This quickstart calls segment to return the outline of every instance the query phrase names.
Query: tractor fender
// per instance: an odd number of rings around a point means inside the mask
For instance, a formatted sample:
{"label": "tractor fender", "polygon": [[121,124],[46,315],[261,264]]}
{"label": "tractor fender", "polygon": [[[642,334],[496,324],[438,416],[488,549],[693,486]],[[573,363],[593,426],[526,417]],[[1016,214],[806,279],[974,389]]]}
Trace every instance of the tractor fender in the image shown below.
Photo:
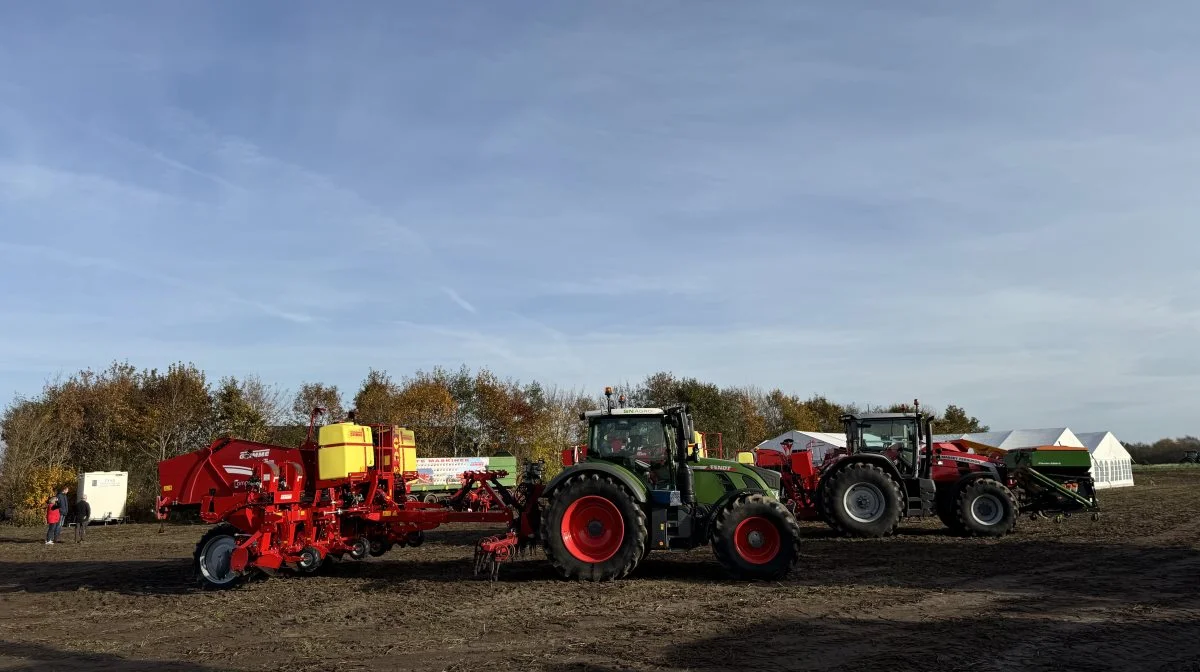
{"label": "tractor fender", "polygon": [[552,479],[546,486],[543,492],[544,497],[552,497],[560,486],[568,479],[581,473],[598,472],[611,476],[630,490],[638,504],[646,503],[646,486],[635,477],[631,472],[616,465],[602,462],[586,462],[565,469]]}
{"label": "tractor fender", "polygon": [[728,491],[708,508],[708,515],[707,519],[704,523],[704,534],[703,539],[707,541],[711,540],[714,530],[714,524],[717,517],[717,513],[723,509],[729,502],[741,496],[751,494],[760,494],[768,497],[775,498],[777,493],[768,492],[760,488],[749,487],[736,490]]}
{"label": "tractor fender", "polygon": [[998,470],[993,469],[987,471],[969,472],[957,480],[952,483],[948,483],[944,486],[950,494],[955,501],[963,489],[975,481],[986,478],[994,480],[998,482],[1007,489],[1008,485],[1000,476]]}
{"label": "tractor fender", "polygon": [[866,463],[878,466],[899,483],[904,482],[895,464],[884,455],[859,453],[847,457],[838,461],[821,474],[815,495],[817,502],[822,501],[824,488],[830,477],[844,469],[851,464]]}

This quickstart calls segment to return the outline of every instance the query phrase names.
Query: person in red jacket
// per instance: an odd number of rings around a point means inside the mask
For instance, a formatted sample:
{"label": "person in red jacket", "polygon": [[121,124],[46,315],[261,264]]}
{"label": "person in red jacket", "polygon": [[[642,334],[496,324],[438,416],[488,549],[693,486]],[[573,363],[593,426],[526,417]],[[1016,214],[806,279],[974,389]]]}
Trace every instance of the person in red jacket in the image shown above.
{"label": "person in red jacket", "polygon": [[59,523],[62,518],[62,513],[60,510],[57,496],[52,496],[47,501],[47,522],[48,526],[45,544],[50,545],[54,543],[53,539]]}

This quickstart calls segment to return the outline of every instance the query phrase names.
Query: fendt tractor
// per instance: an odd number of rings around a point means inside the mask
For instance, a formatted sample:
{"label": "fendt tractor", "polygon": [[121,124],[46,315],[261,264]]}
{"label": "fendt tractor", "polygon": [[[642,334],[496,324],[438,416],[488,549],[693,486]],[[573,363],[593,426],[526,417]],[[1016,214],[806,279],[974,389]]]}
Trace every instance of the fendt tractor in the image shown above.
{"label": "fendt tractor", "polygon": [[589,442],[584,446],[568,448],[563,455],[564,470],[545,486],[546,505],[542,519],[542,534],[547,556],[563,576],[605,581],[628,575],[649,552],[657,550],[687,550],[710,544],[717,559],[735,578],[772,579],[784,577],[798,561],[800,530],[796,520],[779,499],[781,475],[768,469],[700,456],[692,419],[685,405],[656,408],[625,407],[624,396],[614,408],[611,388],[605,388],[606,408],[580,414],[587,423]]}
{"label": "fendt tractor", "polygon": [[901,519],[936,515],[953,532],[970,536],[1000,537],[1012,532],[1020,514],[1042,517],[1100,510],[1090,472],[1090,456],[1086,448],[1056,446],[1003,450],[964,440],[933,442],[930,418],[914,400],[914,412],[842,415],[847,448],[827,454],[820,465],[815,464],[810,450],[800,448],[789,451],[757,450],[738,458],[778,472],[782,476],[784,498],[789,509],[800,519],[820,519],[844,536],[881,537],[895,533]]}
{"label": "fendt tractor", "polygon": [[324,409],[313,409],[307,438],[297,447],[285,447],[225,437],[202,449],[160,462],[157,513],[165,521],[173,512],[191,511],[213,526],[198,542],[193,556],[196,578],[206,588],[230,588],[255,575],[269,575],[283,568],[308,574],[334,561],[356,561],[386,553],[395,546],[420,546],[427,531],[448,523],[505,523],[507,533],[481,539],[475,550],[475,571],[496,578],[500,564],[540,545],[561,577],[596,581],[623,578],[652,550],[686,550],[711,543],[717,559],[737,578],[780,578],[788,573],[798,560],[799,528],[795,518],[779,501],[780,475],[770,470],[698,456],[688,408],[614,408],[608,387],[606,409],[584,413],[595,449],[564,454],[564,470],[548,483],[543,483],[544,462],[526,463],[514,489],[500,483],[509,475],[504,469],[463,473],[460,489],[445,501],[423,502],[410,488],[417,479],[415,437],[409,429],[385,425],[360,425],[350,419],[317,427],[316,420]]}

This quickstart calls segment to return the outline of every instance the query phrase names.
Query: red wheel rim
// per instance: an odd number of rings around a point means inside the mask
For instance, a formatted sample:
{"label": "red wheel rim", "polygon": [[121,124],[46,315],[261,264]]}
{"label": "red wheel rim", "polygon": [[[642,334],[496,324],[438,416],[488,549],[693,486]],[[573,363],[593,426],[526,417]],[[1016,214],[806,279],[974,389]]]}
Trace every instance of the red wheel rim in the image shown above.
{"label": "red wheel rim", "polygon": [[775,558],[781,547],[779,531],[772,522],[763,517],[756,516],[747,518],[739,523],[735,529],[734,536],[734,545],[739,555],[747,561],[754,564],[764,564]]}
{"label": "red wheel rim", "polygon": [[581,561],[591,563],[600,563],[610,558],[620,549],[624,536],[624,523],[621,513],[613,503],[604,497],[592,495],[583,497],[571,503],[565,511],[561,525],[561,534],[565,547],[573,556]]}

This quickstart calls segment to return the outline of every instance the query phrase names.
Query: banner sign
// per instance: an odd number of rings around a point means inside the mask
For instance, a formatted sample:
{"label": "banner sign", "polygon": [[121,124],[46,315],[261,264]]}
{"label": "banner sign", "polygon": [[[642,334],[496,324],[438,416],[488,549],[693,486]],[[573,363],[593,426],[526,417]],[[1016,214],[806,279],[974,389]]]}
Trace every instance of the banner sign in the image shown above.
{"label": "banner sign", "polygon": [[417,458],[417,468],[418,478],[414,485],[434,485],[449,484],[455,486],[459,485],[463,473],[469,471],[486,471],[488,466],[488,457],[435,457],[433,458]]}

